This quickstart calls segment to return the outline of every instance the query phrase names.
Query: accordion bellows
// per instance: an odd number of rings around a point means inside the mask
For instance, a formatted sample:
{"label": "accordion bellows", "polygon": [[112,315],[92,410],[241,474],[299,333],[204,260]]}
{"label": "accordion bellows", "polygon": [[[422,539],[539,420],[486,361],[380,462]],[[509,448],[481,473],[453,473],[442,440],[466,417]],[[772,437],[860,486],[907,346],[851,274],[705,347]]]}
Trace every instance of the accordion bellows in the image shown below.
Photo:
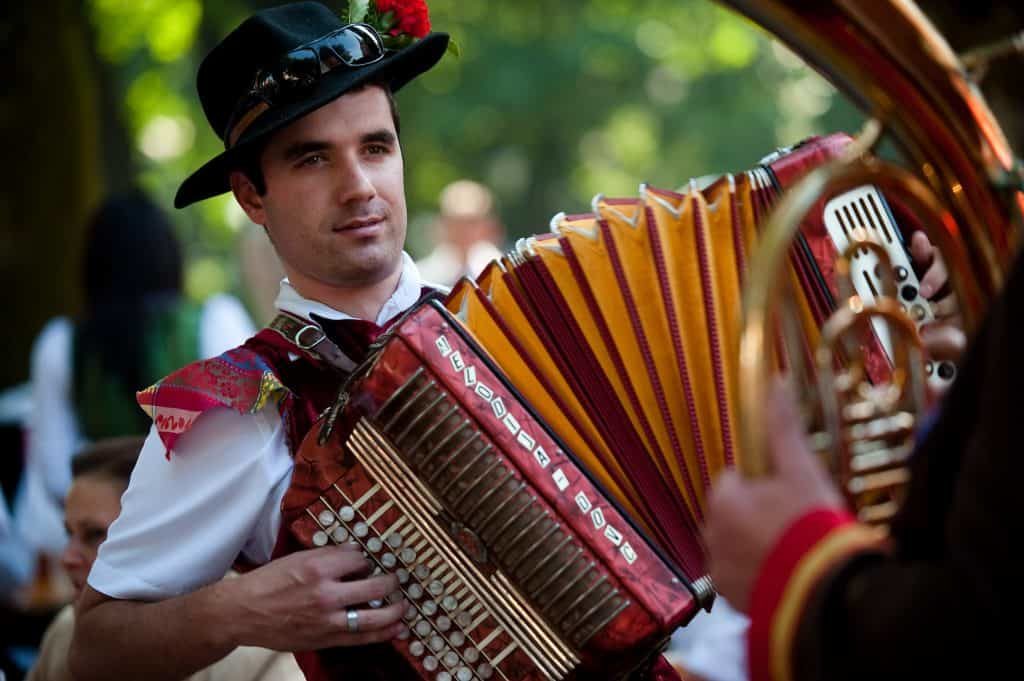
{"label": "accordion bellows", "polygon": [[560,437],[693,579],[703,574],[698,532],[711,479],[736,457],[734,398],[741,276],[754,236],[753,193],[748,176],[726,177],[702,192],[695,189],[683,194],[646,187],[640,199],[595,199],[593,215],[557,217],[553,222],[555,233],[521,242],[518,252],[505,262],[492,264],[476,283],[462,281],[446,303]]}

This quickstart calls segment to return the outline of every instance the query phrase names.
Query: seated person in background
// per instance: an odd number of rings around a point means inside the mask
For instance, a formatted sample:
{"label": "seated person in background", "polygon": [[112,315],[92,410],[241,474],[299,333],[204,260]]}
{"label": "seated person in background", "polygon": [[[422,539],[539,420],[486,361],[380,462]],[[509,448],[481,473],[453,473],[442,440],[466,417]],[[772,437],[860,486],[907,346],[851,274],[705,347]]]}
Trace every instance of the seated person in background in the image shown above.
{"label": "seated person in background", "polygon": [[500,247],[504,239],[504,229],[494,210],[494,203],[491,191],[479,183],[466,179],[453,182],[446,186],[440,194],[440,212],[435,226],[434,249],[416,264],[423,279],[451,288],[463,276],[476,277],[491,261],[502,257]]}
{"label": "seated person in background", "polygon": [[[126,488],[144,439],[140,437],[122,437],[103,440],[88,448],[72,462],[72,483],[65,502],[65,523],[69,539],[62,557],[62,563],[72,582],[77,597],[85,583],[100,544],[106,537],[107,529],[120,512],[120,498]],[[250,647],[240,647],[217,663],[193,675],[188,681],[257,681],[300,681],[303,677],[291,654]],[[74,604],[62,610],[47,630],[36,663],[30,671],[26,681],[68,681],[72,679],[67,660],[74,627]]]}

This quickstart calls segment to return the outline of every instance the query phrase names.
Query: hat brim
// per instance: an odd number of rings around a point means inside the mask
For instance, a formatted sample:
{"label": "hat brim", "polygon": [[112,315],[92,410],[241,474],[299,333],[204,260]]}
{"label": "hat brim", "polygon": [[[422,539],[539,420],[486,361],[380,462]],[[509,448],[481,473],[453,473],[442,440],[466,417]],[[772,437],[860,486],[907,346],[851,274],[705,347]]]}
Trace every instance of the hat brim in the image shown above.
{"label": "hat brim", "polygon": [[432,33],[414,44],[371,65],[358,69],[337,69],[324,75],[303,99],[272,108],[259,117],[244,133],[235,145],[212,159],[188,177],[180,186],[175,196],[174,206],[180,209],[198,201],[230,191],[229,175],[237,166],[238,159],[258,142],[272,133],[367,82],[387,82],[394,93],[412,79],[433,67],[445,53],[449,39],[446,33]]}

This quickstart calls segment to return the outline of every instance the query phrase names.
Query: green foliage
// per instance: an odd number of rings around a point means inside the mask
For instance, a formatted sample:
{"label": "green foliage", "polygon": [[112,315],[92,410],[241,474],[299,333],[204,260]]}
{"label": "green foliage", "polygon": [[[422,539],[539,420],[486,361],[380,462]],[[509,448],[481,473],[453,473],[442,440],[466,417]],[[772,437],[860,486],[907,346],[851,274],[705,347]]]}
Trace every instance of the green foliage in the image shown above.
{"label": "green foliage", "polygon": [[[428,224],[440,190],[449,180],[470,176],[494,187],[511,238],[545,230],[553,212],[586,210],[593,193],[634,195],[639,181],[676,188],[695,176],[747,168],[778,145],[796,142],[803,135],[858,127],[860,116],[821,80],[747,21],[706,0],[574,0],[558,3],[527,0],[500,3],[430,0],[433,27],[452,34],[454,54],[399,93],[411,228]],[[194,73],[204,53],[251,11],[277,3],[252,0],[87,0],[101,53],[123,93],[124,113],[144,168],[140,180],[168,206],[180,180],[224,147],[208,127],[194,92]],[[192,255],[189,289],[197,295],[237,281],[233,240],[243,221],[223,197],[175,213]],[[354,20],[370,10],[365,0],[328,4]],[[176,136],[177,144],[148,144],[159,134]],[[422,234],[410,234],[410,247],[427,243]]]}

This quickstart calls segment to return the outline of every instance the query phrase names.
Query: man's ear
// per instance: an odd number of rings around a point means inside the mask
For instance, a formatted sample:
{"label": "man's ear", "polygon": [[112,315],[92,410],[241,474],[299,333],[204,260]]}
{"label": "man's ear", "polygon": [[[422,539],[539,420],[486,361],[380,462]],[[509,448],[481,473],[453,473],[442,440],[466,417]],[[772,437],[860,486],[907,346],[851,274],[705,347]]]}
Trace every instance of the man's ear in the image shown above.
{"label": "man's ear", "polygon": [[248,177],[240,171],[233,171],[229,178],[231,189],[238,203],[253,223],[261,225],[266,225],[265,213],[262,198],[254,185]]}

